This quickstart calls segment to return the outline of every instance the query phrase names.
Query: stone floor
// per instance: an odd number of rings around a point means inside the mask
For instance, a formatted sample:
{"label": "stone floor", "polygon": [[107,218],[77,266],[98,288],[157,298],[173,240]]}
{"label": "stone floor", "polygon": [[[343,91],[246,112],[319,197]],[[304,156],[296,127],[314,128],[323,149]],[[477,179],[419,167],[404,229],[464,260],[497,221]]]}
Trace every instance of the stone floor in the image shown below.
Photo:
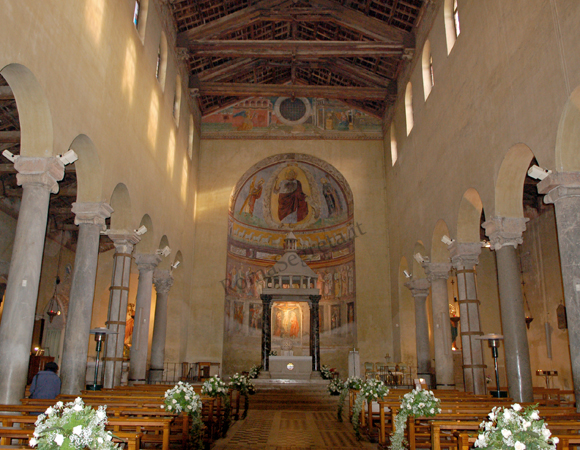
{"label": "stone floor", "polygon": [[246,449],[267,450],[290,450],[335,449],[339,450],[376,449],[378,445],[356,440],[352,426],[348,421],[338,422],[336,415],[338,397],[331,397],[326,391],[326,383],[272,383],[259,383],[257,394],[250,397],[250,407],[247,418],[233,423],[226,438],[217,441],[213,450],[242,450]]}

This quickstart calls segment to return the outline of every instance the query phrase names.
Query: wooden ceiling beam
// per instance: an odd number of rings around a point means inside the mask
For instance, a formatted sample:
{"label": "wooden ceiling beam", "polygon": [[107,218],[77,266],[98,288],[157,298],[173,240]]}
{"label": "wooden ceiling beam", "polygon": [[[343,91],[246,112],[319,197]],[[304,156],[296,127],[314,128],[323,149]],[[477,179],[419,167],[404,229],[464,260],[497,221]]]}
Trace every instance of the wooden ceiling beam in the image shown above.
{"label": "wooden ceiling beam", "polygon": [[20,131],[1,131],[0,134],[0,143],[19,143],[21,134]]}
{"label": "wooden ceiling beam", "polygon": [[346,60],[337,58],[328,62],[328,67],[329,69],[340,73],[357,81],[382,87],[387,87],[391,84],[391,80],[380,76],[371,71],[358,66]]}
{"label": "wooden ceiling beam", "polygon": [[199,81],[208,81],[212,80],[215,81],[225,76],[229,76],[238,71],[244,70],[256,65],[261,65],[260,61],[250,58],[246,58],[242,59],[238,59],[230,61],[213,68],[205,70],[195,75]]}
{"label": "wooden ceiling beam", "polygon": [[202,83],[199,88],[191,90],[193,95],[229,96],[246,97],[262,96],[266,97],[270,96],[275,97],[306,97],[336,99],[370,100],[377,101],[384,101],[388,94],[387,89],[383,88],[357,87],[333,86],[309,85],[286,85],[264,84],[238,83]]}
{"label": "wooden ceiling beam", "polygon": [[15,99],[12,89],[8,86],[0,86],[0,101],[13,100]]}
{"label": "wooden ceiling beam", "polygon": [[383,42],[369,41],[309,41],[273,40],[269,41],[259,40],[234,40],[220,41],[212,40],[210,41],[190,41],[188,49],[194,56],[223,57],[253,57],[264,58],[301,59],[305,58],[314,59],[326,57],[367,57],[371,56],[382,57],[394,56],[398,57],[403,54],[403,45]]}

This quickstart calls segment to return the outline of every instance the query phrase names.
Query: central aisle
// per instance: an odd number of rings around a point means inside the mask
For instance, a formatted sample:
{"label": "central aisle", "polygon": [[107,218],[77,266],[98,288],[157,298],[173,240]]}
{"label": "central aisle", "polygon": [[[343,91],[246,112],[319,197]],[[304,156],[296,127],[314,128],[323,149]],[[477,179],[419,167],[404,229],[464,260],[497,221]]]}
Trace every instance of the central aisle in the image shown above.
{"label": "central aisle", "polygon": [[348,420],[348,408],[345,408],[344,422],[338,422],[336,416],[338,397],[329,395],[326,390],[327,383],[303,383],[263,382],[259,380],[256,384],[258,393],[250,397],[250,408],[247,418],[234,423],[226,439],[217,440],[214,450],[252,449],[277,450],[330,449],[346,450],[357,449],[377,449],[376,444],[356,440],[352,426]]}

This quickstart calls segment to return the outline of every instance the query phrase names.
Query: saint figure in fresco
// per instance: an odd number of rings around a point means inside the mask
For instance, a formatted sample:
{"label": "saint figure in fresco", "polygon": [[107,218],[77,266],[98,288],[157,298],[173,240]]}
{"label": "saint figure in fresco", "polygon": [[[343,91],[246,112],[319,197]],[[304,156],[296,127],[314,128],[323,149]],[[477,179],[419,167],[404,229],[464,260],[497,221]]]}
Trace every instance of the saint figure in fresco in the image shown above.
{"label": "saint figure in fresco", "polygon": [[321,179],[322,186],[322,190],[324,197],[326,201],[328,212],[329,217],[333,217],[339,215],[341,211],[341,206],[339,196],[335,189],[325,177]]}
{"label": "saint figure in fresco", "polygon": [[240,213],[247,213],[253,215],[255,204],[257,200],[261,197],[262,193],[262,186],[265,181],[261,178],[255,186],[256,177],[254,177],[251,183],[248,196],[246,198],[240,210]]}
{"label": "saint figure in fresco", "polygon": [[301,183],[297,178],[296,170],[291,169],[286,172],[285,179],[279,182],[279,186],[274,186],[273,193],[279,194],[278,201],[278,219],[283,223],[298,223],[305,219],[308,214],[308,204],[306,200],[307,195],[303,192]]}
{"label": "saint figure in fresco", "polygon": [[292,311],[290,321],[290,337],[294,337],[297,338],[299,334],[299,322],[297,316],[296,311]]}

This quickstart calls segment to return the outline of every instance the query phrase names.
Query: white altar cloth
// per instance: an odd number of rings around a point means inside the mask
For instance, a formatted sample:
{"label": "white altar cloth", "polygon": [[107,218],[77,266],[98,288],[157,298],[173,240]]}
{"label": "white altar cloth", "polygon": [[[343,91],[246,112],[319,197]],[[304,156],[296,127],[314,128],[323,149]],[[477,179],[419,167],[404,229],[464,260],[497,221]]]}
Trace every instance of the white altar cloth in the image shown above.
{"label": "white altar cloth", "polygon": [[273,379],[310,379],[312,372],[312,356],[270,356],[269,359],[270,377]]}

